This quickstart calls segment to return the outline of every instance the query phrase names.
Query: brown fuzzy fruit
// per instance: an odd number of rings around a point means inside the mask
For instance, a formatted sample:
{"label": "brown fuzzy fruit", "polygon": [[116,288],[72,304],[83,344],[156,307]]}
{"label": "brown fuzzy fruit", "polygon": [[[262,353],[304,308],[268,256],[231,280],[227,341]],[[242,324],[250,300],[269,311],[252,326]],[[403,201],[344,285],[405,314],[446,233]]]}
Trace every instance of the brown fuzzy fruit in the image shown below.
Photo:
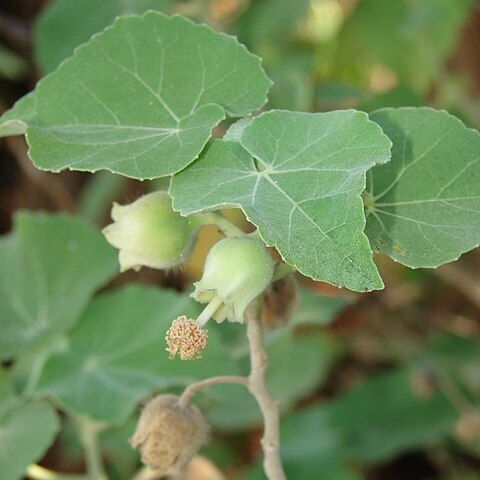
{"label": "brown fuzzy fruit", "polygon": [[133,448],[140,448],[142,463],[153,469],[159,470],[164,473],[173,474],[181,472],[185,469],[192,458],[206,441],[208,436],[208,426],[200,410],[194,406],[190,405],[182,409],[178,405],[179,396],[171,395],[158,395],[148,402],[141,414],[133,437],[129,441]]}

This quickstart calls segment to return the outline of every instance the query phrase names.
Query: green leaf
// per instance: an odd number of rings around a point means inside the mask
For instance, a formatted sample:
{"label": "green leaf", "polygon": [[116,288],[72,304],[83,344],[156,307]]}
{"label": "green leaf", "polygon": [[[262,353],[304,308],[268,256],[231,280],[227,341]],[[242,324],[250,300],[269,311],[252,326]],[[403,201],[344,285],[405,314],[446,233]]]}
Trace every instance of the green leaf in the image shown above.
{"label": "green leaf", "polygon": [[34,346],[53,333],[64,332],[73,326],[92,294],[119,270],[115,252],[95,229],[83,221],[63,215],[51,215],[22,212],[15,217],[14,230],[10,235],[0,238],[0,331],[0,358],[5,359],[16,355],[26,348]]}
{"label": "green leaf", "polygon": [[455,259],[480,244],[480,132],[464,127],[462,122],[444,111],[437,111],[427,108],[382,109],[370,117],[382,126],[385,132],[393,141],[392,160],[389,164],[372,169],[368,176],[369,181],[368,192],[365,198],[367,218],[366,232],[374,250],[388,255],[397,261],[412,268],[425,267],[433,268]]}
{"label": "green leaf", "polygon": [[129,418],[127,422],[119,426],[115,426],[104,431],[100,437],[100,447],[103,455],[109,464],[110,478],[115,478],[122,479],[134,477],[135,472],[138,468],[138,452],[130,446],[126,440],[132,436],[135,430],[138,419],[136,415]]}
{"label": "green leaf", "polygon": [[96,298],[87,309],[80,323],[72,335],[69,347],[66,351],[50,357],[38,382],[37,390],[55,397],[67,408],[95,419],[118,423],[125,420],[139,400],[152,393],[176,385],[183,385],[199,379],[222,374],[237,374],[236,366],[230,358],[220,339],[213,330],[209,334],[209,344],[203,354],[203,358],[194,363],[183,362],[178,359],[170,360],[166,351],[165,334],[174,318],[183,314],[192,317],[197,313],[197,304],[184,295],[170,291],[153,289],[133,285]]}
{"label": "green leaf", "polygon": [[[315,472],[315,478],[321,478],[321,480],[363,480],[364,477],[348,468],[348,466],[339,464],[321,464],[318,462],[304,463],[289,463],[283,462],[285,471],[287,478],[298,480],[312,480],[312,473]],[[263,463],[259,462],[250,468],[242,475],[241,480],[265,480],[265,475],[262,464]]]}
{"label": "green leaf", "polygon": [[286,417],[282,425],[282,453],[284,460],[288,463],[300,464],[304,462],[321,464],[343,460],[354,460],[366,462],[381,462],[405,450],[432,443],[449,433],[458,414],[441,393],[435,393],[429,398],[416,398],[411,390],[410,381],[411,370],[406,368],[366,380],[359,386],[349,391],[333,401],[323,405],[312,407]]}
{"label": "green leaf", "polygon": [[8,126],[14,121],[26,123],[26,134],[31,159],[38,168],[54,171],[69,169],[88,171],[103,169],[135,178],[144,179],[170,175],[183,168],[196,158],[211,135],[211,130],[227,115],[244,116],[261,107],[265,102],[270,82],[262,70],[259,58],[251,54],[233,38],[178,16],[169,17],[154,11],[141,16],[119,17],[113,25],[81,47],[53,73],[38,83],[30,101],[35,105],[26,113],[19,103],[0,120],[0,132],[6,134],[12,133]]}
{"label": "green leaf", "polygon": [[106,214],[111,208],[112,202],[120,197],[122,190],[125,186],[127,180],[121,176],[113,174],[107,171],[103,171],[91,175],[81,192],[77,202],[79,212],[91,221],[100,224],[104,219]]}
{"label": "green leaf", "polygon": [[382,0],[363,0],[345,22],[339,37],[339,49],[336,53],[336,59],[340,67],[358,65],[363,71],[380,63],[392,69],[398,76],[401,82],[423,91],[430,87],[432,80],[438,75],[438,71],[455,44],[474,2],[473,0],[425,0],[418,2],[406,0],[397,0],[393,2],[386,2]]}
{"label": "green leaf", "polygon": [[366,114],[352,110],[334,112],[314,114],[272,111],[257,117],[242,132],[241,145],[231,142],[213,141],[193,165],[173,178],[170,191],[174,201],[174,208],[185,214],[222,207],[241,207],[250,221],[255,224],[267,245],[276,247],[286,262],[294,266],[304,275],[358,291],[381,289],[383,285],[372,259],[372,253],[364,232],[365,221],[360,194],[365,189],[365,171],[372,166],[389,160],[391,143],[378,126],[369,120]]}
{"label": "green leaf", "polygon": [[39,401],[16,406],[10,410],[0,418],[0,463],[3,480],[18,480],[24,477],[25,470],[28,465],[40,459],[51,444],[60,427],[59,421],[52,407],[45,402]]}
{"label": "green leaf", "polygon": [[35,112],[36,104],[35,98],[31,92],[17,101],[13,109],[7,111],[0,118],[0,137],[20,135],[25,134],[27,126],[27,121],[32,118]]}
{"label": "green leaf", "polygon": [[35,40],[34,44],[36,48],[35,55],[43,72],[48,73],[54,70],[63,60],[71,55],[76,47],[88,41],[92,35],[101,31],[112,23],[117,16],[132,14],[140,14],[150,10],[164,10],[171,4],[172,0],[76,0],[54,0],[49,3],[38,18],[34,29]]}
{"label": "green leaf", "polygon": [[10,376],[6,370],[0,369],[0,417],[4,415],[5,412],[9,410],[16,398],[15,393],[10,381]]}
{"label": "green leaf", "polygon": [[[305,0],[264,0],[260,2],[252,2],[239,19],[232,25],[232,29],[235,35],[239,37],[240,41],[244,42],[256,52],[273,48],[279,48],[289,42],[295,31],[296,24],[308,11],[309,1]],[[281,53],[285,53],[283,49]]]}
{"label": "green leaf", "polygon": [[415,107],[421,107],[424,103],[421,97],[408,87],[402,86],[398,86],[388,91],[362,99],[363,100],[357,108],[368,113],[387,107],[404,107],[408,106]]}
{"label": "green leaf", "polygon": [[328,297],[317,294],[306,288],[300,288],[300,296],[298,306],[291,319],[288,323],[288,327],[293,329],[299,326],[310,326],[312,325],[327,326],[331,324],[335,318],[335,316],[352,303],[352,299],[343,295],[336,297]]}

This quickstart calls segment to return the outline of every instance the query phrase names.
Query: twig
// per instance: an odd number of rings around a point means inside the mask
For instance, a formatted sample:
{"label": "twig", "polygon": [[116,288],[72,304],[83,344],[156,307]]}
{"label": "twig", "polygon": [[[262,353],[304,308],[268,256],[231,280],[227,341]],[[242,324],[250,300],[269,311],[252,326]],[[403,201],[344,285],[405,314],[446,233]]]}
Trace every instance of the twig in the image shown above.
{"label": "twig", "polygon": [[53,175],[49,175],[35,168],[31,162],[27,154],[27,148],[24,140],[19,137],[11,137],[5,139],[5,144],[9,150],[15,157],[19,166],[27,178],[39,187],[50,199],[56,208],[74,213],[75,209],[75,203],[69,192],[57,177]]}
{"label": "twig", "polygon": [[80,441],[84,450],[88,476],[88,480],[108,480],[102,462],[100,450],[98,443],[98,437],[103,428],[103,425],[99,423],[82,416],[72,415],[72,417],[77,427]]}
{"label": "twig", "polygon": [[27,468],[25,475],[30,478],[34,480],[86,480],[87,477],[85,475],[75,474],[67,474],[55,472],[40,466],[36,464],[30,464]]}
{"label": "twig", "polygon": [[185,408],[190,403],[191,399],[196,393],[205,388],[213,385],[225,383],[232,383],[241,384],[247,386],[248,384],[248,380],[246,377],[236,376],[219,376],[210,378],[194,383],[190,385],[185,389],[178,402],[179,408]]}
{"label": "twig", "polygon": [[15,17],[2,14],[0,14],[0,32],[2,32],[2,37],[9,41],[12,44],[23,50],[32,48],[32,36],[26,23]]}
{"label": "twig", "polygon": [[164,474],[160,472],[152,470],[148,467],[143,467],[130,479],[133,480],[158,480],[164,477]]}
{"label": "twig", "polygon": [[458,265],[452,264],[446,264],[433,271],[435,274],[454,287],[464,295],[476,308],[480,309],[480,284],[476,284],[476,279],[469,273],[461,269]]}
{"label": "twig", "polygon": [[265,474],[269,480],[287,480],[281,462],[279,450],[280,444],[279,419],[279,407],[278,402],[273,399],[266,386],[265,374],[268,364],[268,357],[264,346],[262,329],[256,307],[251,306],[246,314],[247,334],[250,348],[251,370],[249,377],[248,388],[257,401],[263,416],[264,422],[264,434],[261,442],[264,454],[264,459],[263,463]]}

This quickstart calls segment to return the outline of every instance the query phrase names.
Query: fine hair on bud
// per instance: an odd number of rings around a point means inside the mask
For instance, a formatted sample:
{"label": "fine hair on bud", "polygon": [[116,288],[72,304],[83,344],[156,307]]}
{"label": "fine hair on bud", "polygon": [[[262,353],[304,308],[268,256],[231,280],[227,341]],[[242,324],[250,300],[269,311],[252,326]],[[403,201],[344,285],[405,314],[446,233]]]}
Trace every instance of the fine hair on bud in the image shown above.
{"label": "fine hair on bud", "polygon": [[177,475],[183,472],[191,460],[197,453],[203,444],[207,441],[209,428],[202,414],[198,408],[192,405],[180,408],[178,404],[179,396],[163,394],[155,397],[146,404],[140,416],[133,436],[129,441],[133,448],[139,448],[142,462],[149,467],[162,473],[172,475]]}
{"label": "fine hair on bud", "polygon": [[263,325],[266,330],[270,330],[285,326],[289,321],[294,312],[298,302],[298,288],[296,280],[293,275],[289,275],[274,282],[268,287],[264,294],[261,312],[261,320]]}

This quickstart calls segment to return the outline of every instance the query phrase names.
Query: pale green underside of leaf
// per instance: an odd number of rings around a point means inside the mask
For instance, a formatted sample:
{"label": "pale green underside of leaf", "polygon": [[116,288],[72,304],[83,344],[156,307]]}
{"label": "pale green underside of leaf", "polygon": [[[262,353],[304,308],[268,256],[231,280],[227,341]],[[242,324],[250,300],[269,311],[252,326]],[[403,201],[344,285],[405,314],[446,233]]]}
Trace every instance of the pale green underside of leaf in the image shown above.
{"label": "pale green underside of leaf", "polygon": [[13,407],[0,418],[0,456],[1,476],[2,480],[18,480],[24,477],[24,472],[28,465],[40,459],[51,444],[60,427],[59,421],[53,408],[45,402],[30,402]]}
{"label": "pale green underside of leaf", "polygon": [[186,215],[196,212],[227,206],[241,207],[250,221],[255,224],[267,245],[276,247],[285,260],[307,276],[358,291],[368,291],[382,288],[383,284],[372,259],[372,252],[364,232],[365,220],[360,194],[365,189],[365,171],[374,165],[387,162],[390,156],[390,141],[376,124],[369,121],[366,114],[350,110],[327,113],[312,114],[278,111],[272,111],[255,118],[242,132],[241,143],[213,141],[207,148],[197,162],[173,178],[170,191],[174,201],[174,208]]}
{"label": "pale green underside of leaf", "polygon": [[0,120],[0,135],[12,133],[12,121],[19,120],[27,124],[26,133],[30,157],[37,167],[52,171],[68,169],[87,171],[105,169],[134,178],[145,179],[169,175],[182,169],[196,158],[211,135],[211,131],[226,115],[243,116],[261,107],[265,102],[270,82],[261,67],[259,58],[251,54],[233,38],[178,16],[169,17],[156,12],[149,12],[143,16],[120,17],[113,25],[81,47],[53,73],[41,80],[33,93],[34,110],[30,109],[27,116],[19,103]]}
{"label": "pale green underside of leaf", "polygon": [[73,334],[67,351],[52,356],[47,362],[37,386],[37,391],[54,396],[67,408],[94,418],[115,423],[123,422],[132,411],[136,403],[150,394],[163,390],[173,385],[186,385],[193,381],[217,375],[238,373],[236,366],[230,358],[219,337],[213,330],[209,332],[209,344],[202,354],[202,360],[194,364],[176,359],[170,360],[166,351],[165,334],[171,323],[176,317],[184,314],[194,319],[198,311],[198,305],[186,296],[175,292],[131,285],[112,293],[98,297],[91,303]]}
{"label": "pale green underside of leaf", "polygon": [[31,92],[17,101],[13,109],[10,110],[0,117],[0,137],[14,136],[19,135],[24,135],[27,127],[27,123],[33,116],[35,112],[35,98]]}
{"label": "pale green underside of leaf", "polygon": [[173,0],[53,0],[47,5],[38,18],[34,29],[35,43],[35,56],[43,72],[48,73],[54,70],[63,60],[71,55],[76,47],[88,41],[92,35],[101,31],[112,23],[117,16],[143,13],[149,10],[165,10]]}
{"label": "pale green underside of leaf", "polygon": [[15,217],[14,231],[10,235],[0,238],[0,358],[9,358],[40,341],[48,335],[65,331],[73,325],[92,294],[119,270],[115,252],[95,229],[83,221],[62,215],[34,214],[23,212]]}
{"label": "pale green underside of leaf", "polygon": [[392,160],[389,164],[372,169],[368,175],[369,184],[367,190],[374,201],[372,207],[367,209],[367,234],[374,250],[388,255],[397,261],[412,268],[423,267],[435,267],[458,258],[461,254],[479,245],[480,241],[480,132],[464,127],[462,122],[444,111],[437,111],[427,108],[382,109],[371,116],[393,141]]}

